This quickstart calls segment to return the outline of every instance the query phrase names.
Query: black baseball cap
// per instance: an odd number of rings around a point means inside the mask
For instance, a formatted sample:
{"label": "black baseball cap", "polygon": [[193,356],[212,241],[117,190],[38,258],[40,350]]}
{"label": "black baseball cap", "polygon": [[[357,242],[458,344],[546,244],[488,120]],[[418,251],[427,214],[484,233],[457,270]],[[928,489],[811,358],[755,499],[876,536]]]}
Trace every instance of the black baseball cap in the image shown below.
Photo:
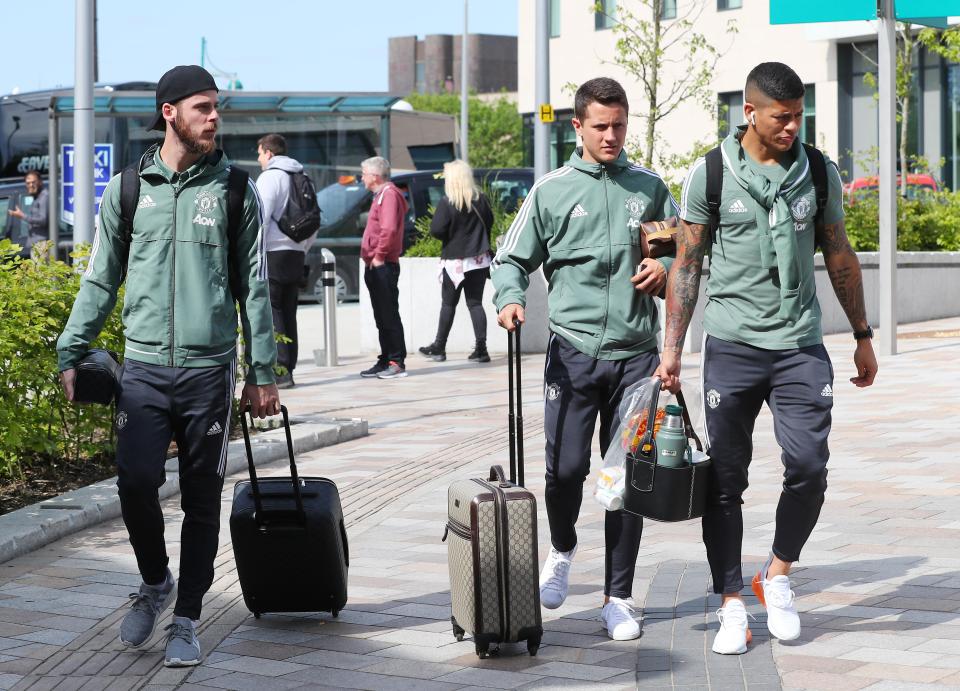
{"label": "black baseball cap", "polygon": [[210,90],[219,91],[213,76],[201,66],[195,65],[180,65],[169,70],[160,78],[156,91],[156,108],[157,112],[153,121],[147,129],[152,130],[165,131],[165,122],[162,115],[162,104],[167,103],[176,103],[182,99],[197,93]]}

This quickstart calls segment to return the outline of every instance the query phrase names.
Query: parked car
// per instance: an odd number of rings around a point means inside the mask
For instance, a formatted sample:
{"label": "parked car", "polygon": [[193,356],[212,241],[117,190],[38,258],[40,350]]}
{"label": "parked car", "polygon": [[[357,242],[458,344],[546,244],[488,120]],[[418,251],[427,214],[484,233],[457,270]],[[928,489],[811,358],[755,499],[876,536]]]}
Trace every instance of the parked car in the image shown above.
{"label": "parked car", "polygon": [[[907,174],[907,199],[914,199],[922,198],[938,191],[939,187],[935,178],[928,174]],[[853,205],[858,196],[877,192],[879,188],[879,178],[874,176],[856,178],[843,187],[848,205]],[[901,176],[898,172],[896,183],[898,191],[902,180]]]}
{"label": "parked car", "polygon": [[[359,295],[359,249],[372,199],[371,193],[364,188],[358,176],[348,175],[340,178],[337,182],[318,191],[318,202],[321,209],[321,227],[316,241],[307,254],[304,286],[300,295],[301,300],[322,301],[321,269],[323,247],[331,250],[336,258],[336,286],[338,301],[356,299]],[[445,192],[442,169],[395,174],[391,180],[403,191],[410,208],[405,219],[405,247],[409,247],[416,239],[415,222],[437,204]],[[495,196],[506,212],[511,212],[517,209],[531,189],[534,179],[532,168],[514,168],[488,169],[481,168],[474,171],[477,182],[490,194]]]}

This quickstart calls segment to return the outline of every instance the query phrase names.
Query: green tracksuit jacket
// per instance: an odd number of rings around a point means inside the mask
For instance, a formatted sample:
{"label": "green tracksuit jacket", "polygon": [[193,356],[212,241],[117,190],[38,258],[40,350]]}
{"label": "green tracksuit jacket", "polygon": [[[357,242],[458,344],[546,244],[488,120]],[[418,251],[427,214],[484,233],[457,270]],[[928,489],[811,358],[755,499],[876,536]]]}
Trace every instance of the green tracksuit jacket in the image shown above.
{"label": "green tracksuit jacket", "polygon": [[120,225],[120,175],[115,175],[106,188],[99,211],[97,231],[86,269],[66,327],[57,344],[60,371],[74,367],[98,334],[115,303],[119,286],[125,281],[126,289],[122,316],[126,341],[124,357],[140,362],[171,367],[208,367],[226,363],[236,356],[238,302],[248,369],[247,382],[259,385],[273,383],[276,356],[259,199],[250,181],[243,204],[243,215],[235,242],[230,242],[227,231],[227,197],[228,161],[219,150],[178,174],[161,161],[158,147],[148,150],[140,162],[140,195],[129,245]]}
{"label": "green tracksuit jacket", "polygon": [[[625,359],[656,347],[659,324],[654,298],[636,290],[630,280],[641,260],[641,222],[677,216],[678,208],[663,180],[655,172],[630,164],[623,152],[615,162],[605,165],[583,161],[578,148],[566,165],[542,177],[532,188],[509,230],[501,239],[493,264],[492,278],[496,291],[494,300],[498,310],[509,304],[525,305],[524,294],[529,284],[528,275],[542,265],[549,284],[549,327],[578,350],[595,359],[610,360]],[[673,256],[658,259],[669,272]]]}

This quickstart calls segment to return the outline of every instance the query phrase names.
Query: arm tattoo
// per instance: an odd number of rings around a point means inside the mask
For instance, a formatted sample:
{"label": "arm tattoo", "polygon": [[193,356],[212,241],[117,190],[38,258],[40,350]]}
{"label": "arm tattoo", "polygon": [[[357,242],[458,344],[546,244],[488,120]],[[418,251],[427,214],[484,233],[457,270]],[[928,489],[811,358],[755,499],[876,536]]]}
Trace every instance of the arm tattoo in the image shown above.
{"label": "arm tattoo", "polygon": [[681,347],[698,299],[700,278],[703,260],[710,243],[710,234],[708,226],[701,224],[689,224],[681,220],[680,229],[677,234],[677,254],[668,279],[666,306],[667,315],[664,348],[677,349]]}
{"label": "arm tattoo", "polygon": [[861,270],[858,258],[850,245],[846,235],[844,222],[842,220],[836,223],[823,226],[817,229],[817,241],[823,253],[826,268],[838,300],[854,330],[862,330],[866,328],[867,322]]}

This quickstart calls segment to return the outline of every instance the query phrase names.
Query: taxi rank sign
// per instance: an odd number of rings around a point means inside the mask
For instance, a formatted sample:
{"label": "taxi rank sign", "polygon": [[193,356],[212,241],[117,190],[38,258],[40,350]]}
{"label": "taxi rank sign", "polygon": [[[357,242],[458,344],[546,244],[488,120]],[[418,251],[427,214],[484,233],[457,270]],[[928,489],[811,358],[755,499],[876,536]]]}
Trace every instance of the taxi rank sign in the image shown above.
{"label": "taxi rank sign", "polygon": [[[61,149],[62,190],[61,195],[62,204],[61,211],[63,220],[71,226],[74,222],[74,190],[75,180],[74,157],[74,144],[64,144]],[[113,160],[112,149],[112,144],[95,144],[94,157],[94,213],[96,217],[102,197],[111,177]]]}

